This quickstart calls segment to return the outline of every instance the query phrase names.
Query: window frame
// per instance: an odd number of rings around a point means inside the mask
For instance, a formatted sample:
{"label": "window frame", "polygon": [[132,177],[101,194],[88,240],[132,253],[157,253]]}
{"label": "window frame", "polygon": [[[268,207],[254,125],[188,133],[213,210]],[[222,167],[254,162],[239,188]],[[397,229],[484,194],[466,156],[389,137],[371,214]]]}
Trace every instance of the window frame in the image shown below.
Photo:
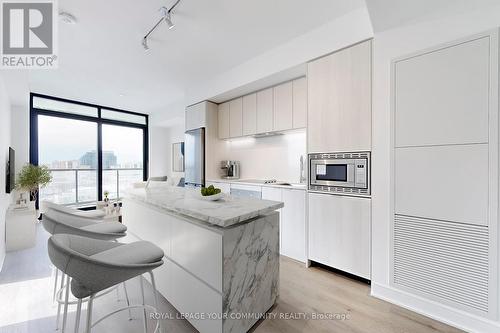
{"label": "window frame", "polygon": [[[115,108],[101,105],[72,100],[31,92],[30,95],[30,135],[29,160],[32,165],[39,165],[38,128],[38,115],[94,122],[97,124],[97,153],[98,158],[97,173],[97,200],[102,202],[103,180],[102,145],[102,125],[105,124],[143,129],[143,181],[146,181],[148,177],[149,161],[149,115]],[[97,110],[97,117],[36,108],[33,105],[33,97],[42,98],[96,108]],[[123,121],[101,118],[101,109],[107,109],[107,110],[145,117],[145,124],[140,124]],[[38,198],[37,196],[36,205],[38,207]]]}

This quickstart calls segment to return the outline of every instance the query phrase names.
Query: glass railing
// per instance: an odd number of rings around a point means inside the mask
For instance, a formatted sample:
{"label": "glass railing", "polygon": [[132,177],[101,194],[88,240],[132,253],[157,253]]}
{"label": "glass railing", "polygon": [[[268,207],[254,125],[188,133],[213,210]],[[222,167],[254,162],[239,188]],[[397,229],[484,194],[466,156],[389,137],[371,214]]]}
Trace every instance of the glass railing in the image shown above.
{"label": "glass railing", "polygon": [[[93,203],[97,201],[97,169],[50,169],[53,178],[51,183],[40,191],[40,200],[46,200],[57,203],[68,205]],[[119,199],[126,189],[132,187],[132,184],[143,180],[143,168],[122,168],[120,169],[107,169],[103,170],[103,191],[109,191],[109,199]]]}

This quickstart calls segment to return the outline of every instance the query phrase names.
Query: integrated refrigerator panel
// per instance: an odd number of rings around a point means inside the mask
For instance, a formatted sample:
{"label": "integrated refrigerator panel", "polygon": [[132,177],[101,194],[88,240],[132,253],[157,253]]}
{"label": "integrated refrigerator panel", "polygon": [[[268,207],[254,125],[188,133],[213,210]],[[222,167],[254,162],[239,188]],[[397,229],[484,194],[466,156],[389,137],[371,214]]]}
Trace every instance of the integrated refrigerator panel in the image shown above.
{"label": "integrated refrigerator panel", "polygon": [[201,187],[205,185],[205,128],[200,128],[194,130],[186,131],[185,136],[185,182],[186,186],[190,186]]}

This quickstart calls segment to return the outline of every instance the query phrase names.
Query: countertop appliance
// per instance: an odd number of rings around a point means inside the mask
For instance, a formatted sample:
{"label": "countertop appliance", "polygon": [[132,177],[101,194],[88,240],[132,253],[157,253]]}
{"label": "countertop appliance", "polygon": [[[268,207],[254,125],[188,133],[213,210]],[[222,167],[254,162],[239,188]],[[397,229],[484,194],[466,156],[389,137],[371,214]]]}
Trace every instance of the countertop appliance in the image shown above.
{"label": "countertop appliance", "polygon": [[225,161],[221,161],[221,177],[225,179],[239,179],[240,175],[240,165],[239,161],[235,161],[227,160]]}
{"label": "countertop appliance", "polygon": [[370,196],[370,152],[354,152],[350,153],[331,153],[309,154],[309,168],[310,172],[309,185],[309,190],[314,191],[334,194],[347,195]]}
{"label": "countertop appliance", "polygon": [[200,128],[198,129],[190,130],[185,132],[185,142],[184,146],[185,156],[185,186],[197,187],[201,187],[205,185],[205,128]]}

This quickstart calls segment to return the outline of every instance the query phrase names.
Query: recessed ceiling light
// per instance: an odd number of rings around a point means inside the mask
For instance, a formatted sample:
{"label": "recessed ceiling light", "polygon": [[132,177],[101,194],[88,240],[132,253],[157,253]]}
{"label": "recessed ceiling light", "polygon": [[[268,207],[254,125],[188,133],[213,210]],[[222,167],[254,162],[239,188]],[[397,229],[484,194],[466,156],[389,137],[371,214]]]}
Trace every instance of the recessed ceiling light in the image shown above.
{"label": "recessed ceiling light", "polygon": [[77,20],[75,16],[67,12],[60,12],[59,15],[59,17],[63,23],[69,24],[73,24],[77,23]]}

